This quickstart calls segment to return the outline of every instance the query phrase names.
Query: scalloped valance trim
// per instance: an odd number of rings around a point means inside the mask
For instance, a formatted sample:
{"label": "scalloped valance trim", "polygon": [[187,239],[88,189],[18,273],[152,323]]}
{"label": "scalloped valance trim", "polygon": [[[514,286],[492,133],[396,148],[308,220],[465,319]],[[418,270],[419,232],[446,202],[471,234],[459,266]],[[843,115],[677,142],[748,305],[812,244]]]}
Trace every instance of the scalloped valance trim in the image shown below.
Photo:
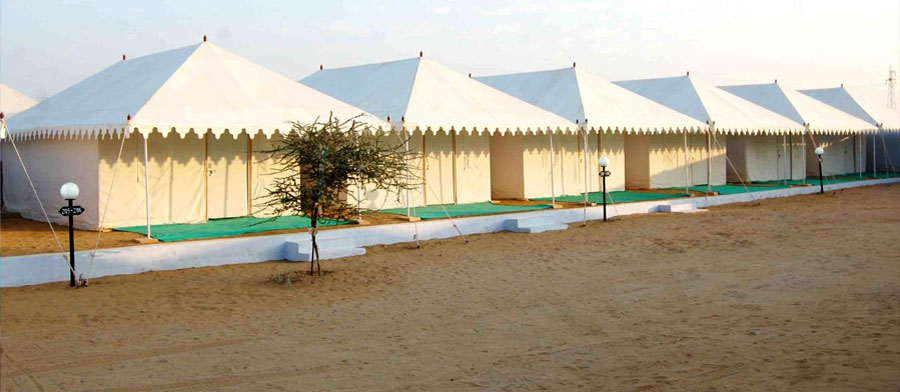
{"label": "scalloped valance trim", "polygon": [[[236,139],[242,133],[254,136],[261,134],[268,138],[278,134],[282,135],[291,132],[290,124],[286,123],[284,127],[210,127],[188,126],[161,126],[133,123],[129,125],[124,124],[89,126],[79,126],[29,129],[29,130],[7,132],[7,137],[13,137],[18,140],[55,139],[119,138],[124,132],[128,138],[132,131],[146,137],[156,132],[166,139],[172,133],[183,139],[189,134],[194,133],[201,137],[210,132],[217,140],[227,134]],[[585,129],[592,133],[623,134],[647,134],[706,133],[710,129],[706,126],[696,127],[680,127],[664,128],[658,127],[580,126],[562,127],[558,126],[502,128],[456,126],[446,127],[417,126],[395,125],[389,130],[441,134],[450,134],[454,132],[461,134],[494,135],[519,134],[529,135],[553,133],[576,134]],[[808,130],[782,129],[757,129],[715,128],[714,133],[728,135],[804,135]],[[818,135],[837,135],[868,134],[880,132],[875,128],[866,130],[809,129],[810,133]],[[387,128],[371,126],[364,130],[369,133],[387,131]],[[900,129],[882,130],[891,133],[900,132]]]}

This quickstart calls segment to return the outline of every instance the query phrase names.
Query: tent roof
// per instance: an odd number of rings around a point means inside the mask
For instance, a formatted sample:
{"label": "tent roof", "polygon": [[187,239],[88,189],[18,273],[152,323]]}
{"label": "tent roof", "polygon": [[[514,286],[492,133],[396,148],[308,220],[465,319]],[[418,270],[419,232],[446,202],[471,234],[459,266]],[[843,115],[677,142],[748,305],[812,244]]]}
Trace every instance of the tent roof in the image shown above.
{"label": "tent roof", "polygon": [[[5,84],[0,83],[0,110],[4,115],[6,117],[10,117],[33,106],[39,102],[21,92],[10,87]],[[0,121],[0,139],[5,139],[7,131],[6,129],[5,120]]]}
{"label": "tent roof", "polygon": [[860,132],[874,129],[874,126],[860,119],[827,105],[793,89],[785,88],[777,83],[762,84],[721,86],[721,88],[746,100],[789,118],[800,124],[809,124],[810,130],[823,133]]}
{"label": "tent roof", "polygon": [[671,109],[605,80],[591,73],[575,67],[561,69],[482,77],[475,79],[511,95],[573,121],[578,120],[583,123],[587,118],[590,128],[637,132],[665,132],[677,130],[703,130],[707,128],[706,124]]}
{"label": "tent roof", "polygon": [[[202,134],[209,130],[217,137],[228,131],[234,138],[243,131],[253,134],[260,131],[269,136],[276,132],[289,132],[291,127],[290,121],[311,122],[318,118],[327,118],[332,111],[335,117],[346,119],[365,113],[358,109],[302,85],[284,76],[249,61],[208,42],[121,61],[88,78],[10,119],[8,126],[11,134],[31,136],[75,135],[79,136],[118,133],[126,129],[134,129],[146,136],[155,130],[165,136],[173,131],[183,136],[192,131]],[[373,127],[388,126],[376,118],[362,118]],[[126,124],[128,115],[132,115],[130,124]]]}
{"label": "tent roof", "polygon": [[4,113],[6,117],[10,117],[31,107],[38,103],[38,101],[17,90],[12,88],[5,84],[0,83],[0,110]]}
{"label": "tent roof", "polygon": [[319,71],[301,80],[300,82],[339,99],[369,111],[382,119],[390,117],[390,121],[409,130],[433,131],[506,132],[517,132],[576,131],[578,126],[564,118],[539,108],[456,72],[430,59],[418,57],[403,60]]}
{"label": "tent roof", "polygon": [[718,88],[702,82],[691,76],[623,81],[618,81],[614,83],[702,122],[715,121],[715,129],[720,132],[746,134],[769,133],[799,133],[805,130],[803,126],[786,117],[763,108]]}
{"label": "tent roof", "polygon": [[870,85],[868,86],[854,86],[801,90],[800,92],[865,121],[870,124],[875,125],[881,124],[883,130],[898,132],[900,128],[900,103],[895,95],[895,108],[888,107],[888,88],[884,85]]}

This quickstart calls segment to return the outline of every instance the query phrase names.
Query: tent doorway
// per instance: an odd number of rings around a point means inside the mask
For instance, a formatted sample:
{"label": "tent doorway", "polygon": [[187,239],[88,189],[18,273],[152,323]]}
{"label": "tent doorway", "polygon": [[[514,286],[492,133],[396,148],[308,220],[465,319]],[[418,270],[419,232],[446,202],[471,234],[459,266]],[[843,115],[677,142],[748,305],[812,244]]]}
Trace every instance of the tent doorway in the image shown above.
{"label": "tent doorway", "polygon": [[207,219],[213,219],[245,216],[249,215],[248,176],[249,139],[247,134],[242,132],[236,139],[228,135],[222,135],[218,140],[210,133],[206,134],[207,166]]}

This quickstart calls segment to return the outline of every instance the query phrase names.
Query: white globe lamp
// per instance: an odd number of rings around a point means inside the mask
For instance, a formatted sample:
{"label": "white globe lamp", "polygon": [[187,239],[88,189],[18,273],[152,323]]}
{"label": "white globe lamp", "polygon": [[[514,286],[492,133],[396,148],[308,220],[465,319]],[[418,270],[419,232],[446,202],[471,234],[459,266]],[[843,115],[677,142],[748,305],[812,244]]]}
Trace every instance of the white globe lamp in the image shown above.
{"label": "white globe lamp", "polygon": [[72,200],[76,199],[79,195],[79,188],[76,183],[69,182],[62,185],[60,189],[60,194],[64,199],[68,200]]}

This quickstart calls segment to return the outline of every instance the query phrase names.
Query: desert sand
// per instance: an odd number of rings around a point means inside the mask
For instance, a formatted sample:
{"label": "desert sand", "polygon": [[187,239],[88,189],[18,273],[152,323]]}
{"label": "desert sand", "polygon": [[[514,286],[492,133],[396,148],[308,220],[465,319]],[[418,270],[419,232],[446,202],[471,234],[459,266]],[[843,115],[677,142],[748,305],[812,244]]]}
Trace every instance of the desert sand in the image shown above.
{"label": "desert sand", "polygon": [[402,245],[370,248],[367,256],[322,262],[327,274],[312,278],[298,274],[291,285],[272,283],[272,275],[306,270],[307,264],[272,262],[93,279],[89,288],[71,289],[63,283],[0,290],[0,389],[58,391],[325,391],[595,390],[626,391],[900,391],[900,186],[879,186],[714,208],[698,215],[654,214],[572,226],[566,231],[537,234],[498,233],[424,242],[421,250]]}

